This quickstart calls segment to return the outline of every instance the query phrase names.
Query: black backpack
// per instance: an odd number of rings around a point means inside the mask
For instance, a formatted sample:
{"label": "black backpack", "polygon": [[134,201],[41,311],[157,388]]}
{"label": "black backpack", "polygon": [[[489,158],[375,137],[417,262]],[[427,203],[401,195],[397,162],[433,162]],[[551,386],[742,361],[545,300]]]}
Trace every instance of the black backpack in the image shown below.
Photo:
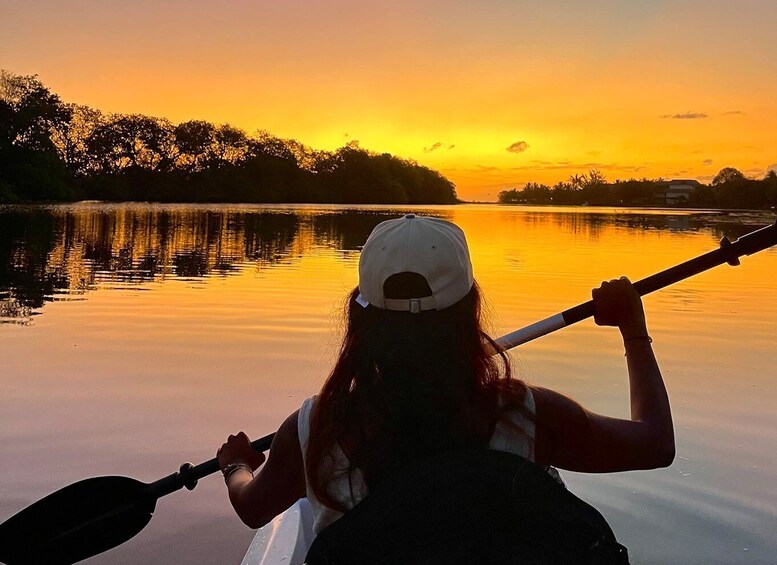
{"label": "black backpack", "polygon": [[553,564],[620,565],[629,563],[627,549],[617,542],[609,525],[598,511],[568,491],[539,467],[517,455],[490,450],[466,450],[433,456],[419,465],[396,474],[373,491],[357,506],[319,533],[308,552],[306,563],[310,565],[401,564],[449,565],[464,564]]}

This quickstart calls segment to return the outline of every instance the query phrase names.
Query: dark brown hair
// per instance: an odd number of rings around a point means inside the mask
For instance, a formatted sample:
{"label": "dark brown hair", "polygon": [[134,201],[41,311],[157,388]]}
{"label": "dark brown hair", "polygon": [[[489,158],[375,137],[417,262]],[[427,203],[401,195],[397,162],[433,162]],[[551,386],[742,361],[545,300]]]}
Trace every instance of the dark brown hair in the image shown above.
{"label": "dark brown hair", "polygon": [[[347,453],[350,464],[349,473],[359,467],[369,488],[374,488],[392,471],[430,454],[458,448],[485,447],[493,430],[498,409],[497,392],[502,388],[523,394],[523,387],[512,381],[507,357],[481,327],[481,295],[476,283],[464,298],[449,308],[415,313],[390,311],[357,304],[358,288],[349,295],[346,307],[347,327],[336,364],[322,389],[312,416],[310,439],[307,450],[306,472],[316,497],[329,507],[346,510],[327,493],[326,486],[334,477],[325,472],[324,458],[338,445]],[[425,296],[411,275],[392,285],[391,279],[384,287],[387,299]],[[429,289],[422,277],[422,287]]]}

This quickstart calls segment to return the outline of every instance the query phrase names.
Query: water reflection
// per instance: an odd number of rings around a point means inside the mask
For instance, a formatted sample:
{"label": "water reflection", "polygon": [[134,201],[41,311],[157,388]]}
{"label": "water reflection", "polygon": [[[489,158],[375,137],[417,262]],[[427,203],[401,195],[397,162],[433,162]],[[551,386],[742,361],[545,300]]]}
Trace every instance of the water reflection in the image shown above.
{"label": "water reflection", "polygon": [[522,223],[532,226],[542,227],[555,226],[561,231],[592,240],[596,240],[605,229],[614,227],[640,231],[653,230],[677,232],[696,232],[702,230],[709,230],[718,237],[726,236],[734,239],[751,231],[758,225],[763,226],[774,220],[759,215],[706,212],[695,213],[679,212],[674,213],[651,210],[640,213],[634,210],[609,209],[605,211],[597,211],[587,212],[585,208],[566,209],[546,208],[539,210],[519,210],[518,214]]}
{"label": "water reflection", "polygon": [[[121,287],[163,281],[170,277],[194,281],[209,276],[229,276],[249,266],[259,271],[280,263],[294,262],[318,246],[347,252],[359,249],[374,226],[382,220],[402,214],[402,210],[360,208],[352,210],[291,208],[279,209],[219,207],[132,205],[79,205],[56,207],[0,207],[0,322],[29,323],[47,301],[83,299],[85,293],[98,287]],[[722,222],[711,215],[611,213],[594,212],[517,209],[513,220],[529,226],[550,227],[591,240],[597,240],[603,229],[614,226],[642,230],[692,231],[711,228],[716,237],[726,235],[737,237],[751,229],[740,221]],[[444,209],[426,211],[448,218],[452,213]]]}
{"label": "water reflection", "polygon": [[387,217],[399,214],[388,211],[340,211],[326,214],[307,214],[303,211],[215,209],[130,205],[124,206],[17,207],[0,209],[0,322],[27,322],[47,301],[77,298],[100,285],[114,286],[164,280],[169,277],[192,279],[215,275],[228,276],[249,262],[255,269],[263,269],[280,262],[294,261],[317,246],[348,250],[358,249],[374,226]]}
{"label": "water reflection", "polygon": [[[465,229],[479,281],[493,310],[489,326],[497,336],[583,301],[601,278],[625,274],[637,279],[714,248],[720,236],[736,237],[773,221],[774,217],[677,212],[478,206],[437,207],[426,209],[295,207],[78,204],[59,207],[0,207],[0,319],[10,323],[0,326],[0,446],[15,457],[0,472],[0,521],[59,487],[88,476],[121,474],[149,482],[172,471],[183,461],[207,460],[226,435],[242,428],[255,437],[269,433],[322,384],[337,351],[343,297],[355,285],[358,250],[375,224],[408,211],[451,218]],[[777,442],[777,390],[773,376],[777,346],[777,248],[743,260],[742,268],[717,268],[646,298],[650,325],[672,400],[676,423],[678,459],[672,467],[657,472],[604,475],[566,474],[571,490],[604,512],[639,563],[773,563],[776,497],[773,456]],[[628,416],[628,385],[621,343],[616,333],[585,322],[511,352],[516,376],[565,393],[595,411],[614,416]],[[250,541],[225,498],[222,483],[203,481],[194,494],[167,497],[144,533],[93,563],[172,563],[197,552],[190,562],[235,562],[234,548],[244,549]]]}

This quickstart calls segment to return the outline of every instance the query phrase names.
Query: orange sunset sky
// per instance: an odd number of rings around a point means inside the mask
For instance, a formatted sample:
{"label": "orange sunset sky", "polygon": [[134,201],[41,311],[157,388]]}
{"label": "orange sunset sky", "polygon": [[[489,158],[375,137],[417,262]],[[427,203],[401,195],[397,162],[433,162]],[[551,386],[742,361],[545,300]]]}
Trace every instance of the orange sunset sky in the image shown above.
{"label": "orange sunset sky", "polygon": [[533,181],[552,183],[591,168],[599,169],[610,179],[635,177],[696,178],[705,182],[727,165],[759,178],[777,163],[777,1],[492,1],[467,2],[277,1],[0,1],[0,6],[0,67],[18,74],[36,74],[65,100],[89,105],[107,112],[142,113],[180,121],[195,118],[238,126],[250,132],[260,129],[322,149],[333,149],[355,139],[366,150],[390,152],[436,169],[456,183],[459,196],[466,200],[495,200],[498,191]]}

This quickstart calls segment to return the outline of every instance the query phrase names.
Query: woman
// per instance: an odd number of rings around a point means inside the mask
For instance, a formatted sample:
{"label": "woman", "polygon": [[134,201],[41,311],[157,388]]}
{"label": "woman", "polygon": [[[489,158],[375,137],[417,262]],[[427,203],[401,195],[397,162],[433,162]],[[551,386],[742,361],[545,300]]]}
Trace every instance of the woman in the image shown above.
{"label": "woman", "polygon": [[593,291],[597,325],[618,327],[623,338],[630,382],[631,420],[595,415],[567,396],[512,378],[507,357],[480,327],[480,293],[475,282],[464,234],[458,227],[446,221],[409,214],[403,218],[384,222],[375,228],[363,248],[359,265],[359,285],[347,299],[347,329],[335,367],[318,395],[305,401],[300,409],[289,416],[277,432],[267,461],[255,478],[252,473],[265,462],[265,455],[253,451],[244,432],[230,437],[217,453],[235,511],[250,528],[264,525],[302,497],[308,497],[315,515],[315,533],[340,517],[392,473],[431,454],[455,449],[481,447],[516,453],[542,466],[586,472],[609,472],[669,466],[674,458],[674,435],[668,396],[652,349],[640,297],[626,278],[606,282]]}

